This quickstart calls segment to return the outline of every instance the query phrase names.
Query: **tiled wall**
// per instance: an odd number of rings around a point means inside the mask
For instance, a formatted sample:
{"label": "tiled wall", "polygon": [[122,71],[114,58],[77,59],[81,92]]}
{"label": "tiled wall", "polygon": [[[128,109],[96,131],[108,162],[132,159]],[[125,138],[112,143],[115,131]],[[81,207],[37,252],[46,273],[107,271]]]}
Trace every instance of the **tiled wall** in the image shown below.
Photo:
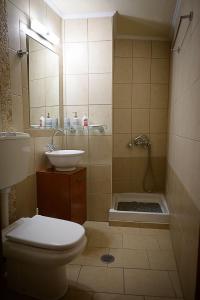
{"label": "tiled wall", "polygon": [[[199,237],[200,203],[200,187],[199,183],[200,173],[200,103],[199,99],[200,89],[200,58],[199,54],[200,48],[200,1],[190,1],[182,0],[179,14],[184,15],[192,11],[194,12],[194,17],[185,39],[180,53],[173,52],[172,56],[171,71],[170,105],[169,124],[169,142],[167,162],[168,166],[167,185],[167,199],[170,207],[171,215],[171,230],[176,257],[185,300],[194,300],[196,278],[197,258]],[[182,36],[180,33],[176,47],[181,43]],[[186,29],[183,25],[182,30]],[[176,19],[178,24],[179,18]]]}
{"label": "tiled wall", "polygon": [[[151,170],[147,176],[146,188],[156,191],[163,191],[165,182],[166,135],[167,131],[168,97],[169,65],[169,43],[160,41],[132,40],[115,40],[114,55],[114,80],[113,119],[113,128],[114,132],[113,147],[113,192],[143,192],[143,180],[147,164],[147,150],[140,147],[129,148],[128,143],[137,136],[143,134],[147,135],[150,139],[152,146],[152,154],[153,176]],[[153,177],[156,185],[153,189]]]}
{"label": "tiled wall", "polygon": [[[43,0],[32,0],[28,1],[24,0],[16,1],[11,1],[7,0],[6,4],[8,31],[8,48],[10,72],[9,79],[10,79],[11,95],[11,113],[6,117],[10,119],[9,125],[3,127],[1,130],[9,130],[24,131],[27,127],[28,122],[27,117],[29,113],[27,105],[23,105],[28,102],[28,90],[26,56],[21,59],[16,55],[18,49],[26,49],[26,35],[20,30],[19,23],[21,21],[27,24],[30,17],[34,17],[47,26],[49,26],[53,32],[61,38],[61,19],[47,6]],[[12,202],[11,205],[10,210],[12,214],[10,222],[15,218],[18,218],[24,216],[29,216],[35,213],[36,204],[35,191],[35,171],[40,168],[47,165],[47,161],[44,155],[44,151],[46,150],[46,146],[51,140],[47,133],[45,137],[41,135],[39,136],[32,135],[31,141],[32,153],[31,159],[32,163],[30,167],[29,177],[21,183],[16,185],[15,191],[11,195]],[[60,137],[57,137],[56,143],[61,145],[61,141]],[[4,111],[1,106],[1,117]],[[6,73],[4,72],[1,76],[5,77]],[[7,91],[9,91],[9,87],[7,87]]]}
{"label": "tiled wall", "polygon": [[112,157],[112,59],[113,21],[111,17],[106,18],[74,19],[64,21],[64,89],[64,117],[73,118],[73,112],[77,112],[80,119],[85,115],[89,120],[89,124],[100,124],[104,125],[105,131],[102,133],[97,130],[91,130],[73,135],[68,132],[67,141],[67,149],[81,149],[86,150],[82,164],[87,166],[87,170],[88,176],[87,180],[88,192],[87,202],[88,216],[89,220],[103,221],[107,220],[107,216],[111,203],[111,179]]}

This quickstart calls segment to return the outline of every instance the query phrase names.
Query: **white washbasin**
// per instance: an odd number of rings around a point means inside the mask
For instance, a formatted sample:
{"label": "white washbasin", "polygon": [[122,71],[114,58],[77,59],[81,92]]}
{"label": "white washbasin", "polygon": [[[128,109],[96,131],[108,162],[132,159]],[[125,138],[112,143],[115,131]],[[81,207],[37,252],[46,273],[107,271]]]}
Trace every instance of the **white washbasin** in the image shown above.
{"label": "white washbasin", "polygon": [[57,150],[55,151],[49,152],[45,152],[50,162],[55,168],[56,170],[61,171],[70,171],[75,170],[77,166],[80,161],[81,157],[85,152],[86,151],[80,150]]}

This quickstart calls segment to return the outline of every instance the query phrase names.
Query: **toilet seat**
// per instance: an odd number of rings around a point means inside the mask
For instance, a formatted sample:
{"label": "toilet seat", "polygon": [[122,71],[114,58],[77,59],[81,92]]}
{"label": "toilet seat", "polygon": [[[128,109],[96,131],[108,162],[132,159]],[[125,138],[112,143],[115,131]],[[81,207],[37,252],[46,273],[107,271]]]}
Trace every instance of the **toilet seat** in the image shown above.
{"label": "toilet seat", "polygon": [[76,223],[64,220],[47,217],[39,215],[37,215],[31,218],[27,218],[20,224],[13,229],[10,230],[5,236],[7,240],[13,242],[33,247],[37,247],[39,248],[59,251],[60,250],[65,250],[69,249],[74,248],[81,242],[85,235],[84,227]]}

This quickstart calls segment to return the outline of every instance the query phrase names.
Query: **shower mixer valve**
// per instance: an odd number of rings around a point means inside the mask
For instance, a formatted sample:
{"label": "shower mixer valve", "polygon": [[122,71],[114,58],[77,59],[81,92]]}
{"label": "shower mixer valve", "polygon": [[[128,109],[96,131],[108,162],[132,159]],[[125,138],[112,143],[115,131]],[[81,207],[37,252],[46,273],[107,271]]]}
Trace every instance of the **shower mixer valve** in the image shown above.
{"label": "shower mixer valve", "polygon": [[129,148],[133,148],[133,146],[143,146],[145,148],[150,147],[148,146],[152,146],[151,145],[149,138],[145,135],[140,135],[138,136],[131,141],[128,145]]}

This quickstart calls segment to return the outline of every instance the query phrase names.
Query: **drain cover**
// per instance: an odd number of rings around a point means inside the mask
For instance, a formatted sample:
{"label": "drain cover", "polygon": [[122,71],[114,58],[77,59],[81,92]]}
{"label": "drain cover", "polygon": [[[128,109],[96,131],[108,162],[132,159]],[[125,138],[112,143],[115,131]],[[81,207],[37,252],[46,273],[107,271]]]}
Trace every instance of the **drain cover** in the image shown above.
{"label": "drain cover", "polygon": [[105,254],[101,256],[101,261],[107,263],[111,263],[115,260],[114,256],[107,254]]}

